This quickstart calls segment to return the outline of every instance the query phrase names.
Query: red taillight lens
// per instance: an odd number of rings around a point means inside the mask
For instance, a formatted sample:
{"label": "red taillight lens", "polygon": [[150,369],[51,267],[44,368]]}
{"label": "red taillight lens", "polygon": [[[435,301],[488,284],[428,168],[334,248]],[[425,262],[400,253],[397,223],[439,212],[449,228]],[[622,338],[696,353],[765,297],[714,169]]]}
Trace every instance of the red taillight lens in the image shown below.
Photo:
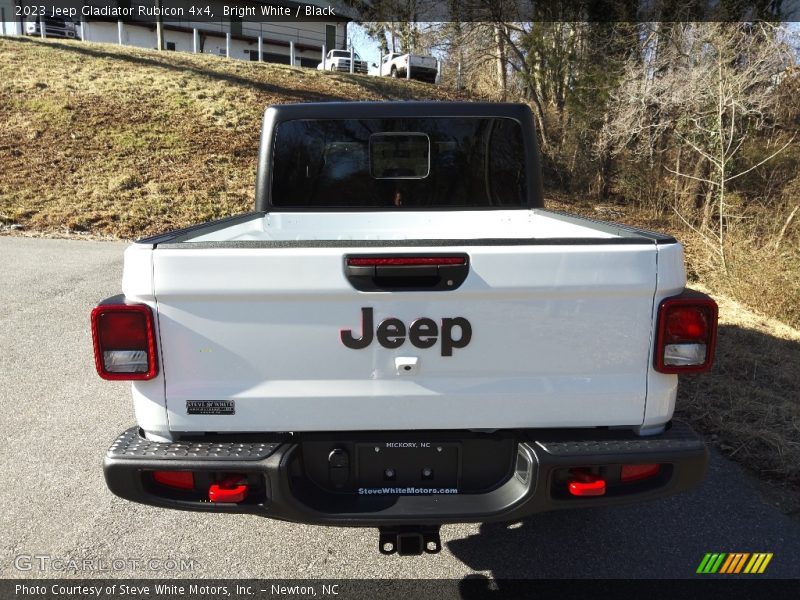
{"label": "red taillight lens", "polygon": [[671,343],[694,342],[698,340],[705,340],[707,336],[709,315],[707,310],[703,308],[692,306],[688,306],[682,307],[675,307],[668,311],[666,319],[665,332],[665,343]]}
{"label": "red taillight lens", "polygon": [[173,488],[188,490],[194,489],[194,482],[193,473],[190,471],[154,471],[152,474],[154,481],[162,485]]}
{"label": "red taillight lens", "polygon": [[432,266],[455,265],[465,265],[467,260],[463,257],[434,256],[432,257],[351,257],[347,259],[347,266]]}
{"label": "red taillight lens", "polygon": [[694,293],[688,293],[683,295],[665,299],[659,306],[654,366],[657,371],[664,373],[674,373],[697,372],[709,370],[712,364],[716,340],[718,309],[716,303],[706,295]]}
{"label": "red taillight lens", "polygon": [[125,311],[123,312],[104,312],[98,315],[98,332],[100,336],[100,343],[104,350],[123,350],[128,349],[147,350],[147,324],[145,315],[138,311]]}
{"label": "red taillight lens", "polygon": [[91,317],[96,367],[100,377],[110,380],[145,380],[154,378],[157,374],[157,367],[153,321],[151,309],[147,305],[138,304],[134,305],[100,305],[93,310]]}
{"label": "red taillight lens", "polygon": [[628,482],[637,481],[653,477],[659,474],[661,469],[661,464],[630,464],[628,465],[622,465],[621,469],[620,478],[621,482]]}

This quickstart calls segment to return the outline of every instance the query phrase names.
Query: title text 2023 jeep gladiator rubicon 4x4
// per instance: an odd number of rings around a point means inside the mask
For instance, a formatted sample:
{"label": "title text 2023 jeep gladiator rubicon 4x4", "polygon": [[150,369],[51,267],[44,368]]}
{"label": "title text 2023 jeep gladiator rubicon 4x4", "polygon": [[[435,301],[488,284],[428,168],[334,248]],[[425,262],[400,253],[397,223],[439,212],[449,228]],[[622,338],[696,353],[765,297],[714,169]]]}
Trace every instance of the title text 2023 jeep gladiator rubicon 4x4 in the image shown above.
{"label": "title text 2023 jeep gladiator rubicon 4x4", "polygon": [[684,424],[672,420],[679,373],[708,370],[714,351],[718,308],[709,297],[686,290],[682,248],[673,237],[543,209],[539,160],[531,114],[527,106],[510,104],[385,102],[285,105],[266,109],[258,163],[255,212],[140,240],[125,250],[123,294],[103,301],[91,313],[97,370],[104,379],[131,380],[137,425],[121,434],[108,451],[104,466],[108,487],[122,498],[168,508],[253,514],[302,523],[380,528],[380,551],[413,554],[440,550],[438,528],[442,523],[514,520],[542,511],[642,501],[685,490],[703,478],[708,460],[705,444]]}

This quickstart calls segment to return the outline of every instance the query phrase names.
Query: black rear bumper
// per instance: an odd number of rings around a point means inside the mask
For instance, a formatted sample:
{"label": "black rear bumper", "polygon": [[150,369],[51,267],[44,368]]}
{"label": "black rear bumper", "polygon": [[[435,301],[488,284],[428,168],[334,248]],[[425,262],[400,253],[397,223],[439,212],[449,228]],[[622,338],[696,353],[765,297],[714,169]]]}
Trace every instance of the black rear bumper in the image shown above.
{"label": "black rear bumper", "polygon": [[[398,494],[393,486],[365,493],[357,487],[343,491],[327,488],[313,475],[312,449],[318,446],[327,454],[325,434],[225,437],[189,439],[173,443],[150,442],[141,437],[138,427],[124,432],[109,449],[103,465],[109,490],[128,500],[174,509],[253,514],[290,521],[314,524],[375,527],[516,520],[542,511],[641,502],[684,491],[704,479],[709,457],[704,443],[686,424],[675,422],[663,434],[644,438],[623,430],[529,430],[483,434],[463,432],[465,449],[460,450],[459,481],[469,480],[469,470],[478,465],[486,448],[502,448],[498,463],[505,473],[484,489],[413,489],[414,495]],[[239,502],[210,502],[207,486],[232,473],[243,478],[250,489],[246,499]],[[576,470],[596,473],[609,483],[603,496],[575,497],[568,492],[564,479]],[[166,488],[153,480],[153,471],[191,471],[194,475],[194,490]],[[622,482],[619,465],[660,464],[658,474],[642,481]],[[354,445],[365,439],[411,439],[407,432],[353,433]],[[413,439],[457,440],[460,432],[423,432],[413,434]],[[348,439],[347,434],[334,434],[340,439]]]}

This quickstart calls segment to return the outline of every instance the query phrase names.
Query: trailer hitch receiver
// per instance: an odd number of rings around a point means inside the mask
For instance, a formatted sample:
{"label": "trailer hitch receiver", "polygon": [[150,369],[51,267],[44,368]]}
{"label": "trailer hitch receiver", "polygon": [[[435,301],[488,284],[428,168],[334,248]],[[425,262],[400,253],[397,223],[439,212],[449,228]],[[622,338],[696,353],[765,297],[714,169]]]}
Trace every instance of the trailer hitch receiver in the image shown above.
{"label": "trailer hitch receiver", "polygon": [[411,526],[383,527],[379,529],[379,551],[385,555],[397,554],[401,556],[409,556],[420,555],[424,553],[435,554],[441,552],[440,526]]}

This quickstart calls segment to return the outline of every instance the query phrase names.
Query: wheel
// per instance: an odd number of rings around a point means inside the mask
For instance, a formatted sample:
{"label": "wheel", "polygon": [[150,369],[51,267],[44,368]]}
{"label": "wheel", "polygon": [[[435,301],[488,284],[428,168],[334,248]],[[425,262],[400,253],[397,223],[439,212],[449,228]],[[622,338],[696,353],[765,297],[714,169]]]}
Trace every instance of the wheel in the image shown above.
{"label": "wheel", "polygon": [[390,75],[393,78],[398,78],[398,72],[396,67],[392,65]]}

